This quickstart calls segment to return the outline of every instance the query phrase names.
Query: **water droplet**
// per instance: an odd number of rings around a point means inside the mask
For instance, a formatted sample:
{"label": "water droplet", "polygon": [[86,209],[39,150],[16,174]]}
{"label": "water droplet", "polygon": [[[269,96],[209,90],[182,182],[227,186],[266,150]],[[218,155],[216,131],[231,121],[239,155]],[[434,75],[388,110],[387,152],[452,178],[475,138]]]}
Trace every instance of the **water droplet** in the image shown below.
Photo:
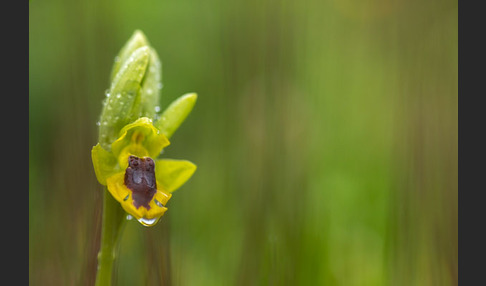
{"label": "water droplet", "polygon": [[129,215],[127,215],[126,218],[128,220],[132,220],[133,218],[133,216]]}
{"label": "water droplet", "polygon": [[161,109],[160,106],[155,106],[155,112],[160,112]]}
{"label": "water droplet", "polygon": [[102,125],[101,124],[100,121],[96,122],[97,127],[98,126]]}
{"label": "water droplet", "polygon": [[145,219],[147,218],[142,218],[137,220],[143,225],[146,226],[152,226],[156,224],[159,219],[160,218]]}
{"label": "water droplet", "polygon": [[155,204],[160,207],[164,207],[164,205],[160,202],[158,200],[154,199]]}
{"label": "water droplet", "polygon": [[105,90],[105,94],[107,98],[108,97],[110,96],[110,89],[106,89],[108,90]]}

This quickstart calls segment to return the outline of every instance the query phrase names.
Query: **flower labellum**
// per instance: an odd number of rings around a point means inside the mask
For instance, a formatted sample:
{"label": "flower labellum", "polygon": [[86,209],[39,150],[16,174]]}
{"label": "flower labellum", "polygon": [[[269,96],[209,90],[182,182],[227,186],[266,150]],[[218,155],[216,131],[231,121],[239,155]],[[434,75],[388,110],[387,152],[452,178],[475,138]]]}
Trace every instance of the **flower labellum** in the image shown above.
{"label": "flower labellum", "polygon": [[154,161],[149,157],[141,158],[131,155],[128,160],[129,164],[125,172],[124,183],[132,192],[133,204],[137,209],[142,206],[149,210],[151,209],[149,203],[157,191],[156,187],[155,172],[154,173],[155,166]]}

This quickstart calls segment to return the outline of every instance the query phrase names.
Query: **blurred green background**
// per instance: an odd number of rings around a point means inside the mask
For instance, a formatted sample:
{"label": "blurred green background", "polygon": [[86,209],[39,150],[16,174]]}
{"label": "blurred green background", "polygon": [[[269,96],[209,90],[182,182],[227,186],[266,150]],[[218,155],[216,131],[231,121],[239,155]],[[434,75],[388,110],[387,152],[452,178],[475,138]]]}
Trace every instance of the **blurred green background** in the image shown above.
{"label": "blurred green background", "polygon": [[198,92],[199,98],[193,111],[172,138],[165,153],[168,158],[187,159],[199,165],[194,177],[172,196],[167,214],[154,228],[145,228],[135,221],[128,221],[122,235],[114,279],[117,285],[458,285],[457,211],[458,81],[457,1],[317,0],[287,1],[156,0],[134,1],[89,1],[34,0],[29,3],[29,273],[30,285],[91,285],[95,278],[101,224],[102,186],[97,183],[91,163],[90,150],[97,142],[97,123],[114,57],[136,29],[141,29],[161,57],[163,69],[162,109],[185,92]]}

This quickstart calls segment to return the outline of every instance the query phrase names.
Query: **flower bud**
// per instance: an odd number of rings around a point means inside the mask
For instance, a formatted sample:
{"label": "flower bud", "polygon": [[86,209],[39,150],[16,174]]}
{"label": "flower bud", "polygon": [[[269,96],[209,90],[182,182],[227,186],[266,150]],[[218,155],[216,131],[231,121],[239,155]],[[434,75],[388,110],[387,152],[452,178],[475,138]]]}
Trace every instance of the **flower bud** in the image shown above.
{"label": "flower bud", "polygon": [[109,150],[112,142],[118,138],[119,132],[123,126],[132,122],[141,117],[146,117],[153,119],[159,107],[161,83],[161,64],[158,56],[154,49],[149,44],[145,36],[141,31],[137,30],[127,42],[117,55],[112,70],[111,79],[112,83],[110,88],[107,92],[107,98],[104,103],[104,107],[101,114],[99,125],[99,143],[104,149]]}
{"label": "flower bud", "polygon": [[150,49],[147,45],[134,51],[123,64],[119,71],[114,78],[102,111],[100,119],[99,136],[99,143],[106,150],[110,150],[110,144],[118,138],[119,131],[126,125],[139,117],[140,109],[140,94],[141,84],[145,76],[150,56]]}
{"label": "flower bud", "polygon": [[120,69],[122,65],[132,54],[136,50],[141,47],[149,46],[148,40],[147,40],[145,35],[140,30],[136,30],[131,37],[123,47],[115,58],[114,64],[113,65],[110,79],[113,80]]}

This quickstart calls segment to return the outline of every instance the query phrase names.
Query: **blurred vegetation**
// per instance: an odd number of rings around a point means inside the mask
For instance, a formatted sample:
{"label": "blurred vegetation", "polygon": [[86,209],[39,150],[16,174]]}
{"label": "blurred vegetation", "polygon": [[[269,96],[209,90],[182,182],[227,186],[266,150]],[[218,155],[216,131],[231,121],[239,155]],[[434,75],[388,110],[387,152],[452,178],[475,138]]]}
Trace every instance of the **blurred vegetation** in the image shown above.
{"label": "blurred vegetation", "polygon": [[125,225],[118,259],[115,285],[458,285],[457,240],[457,81],[457,1],[354,1],[348,0],[250,1],[70,1],[50,0],[29,2],[29,275],[30,285],[90,285],[94,282],[100,235],[102,186],[97,183],[91,163],[90,150],[97,142],[97,123],[115,55],[135,29],[142,29],[160,56],[163,68],[162,111],[172,100],[187,92],[198,92],[199,98],[194,110],[171,139],[171,145],[165,151],[169,158],[185,158],[199,165],[196,174],[171,199],[168,212],[157,226],[147,229],[132,220]]}

